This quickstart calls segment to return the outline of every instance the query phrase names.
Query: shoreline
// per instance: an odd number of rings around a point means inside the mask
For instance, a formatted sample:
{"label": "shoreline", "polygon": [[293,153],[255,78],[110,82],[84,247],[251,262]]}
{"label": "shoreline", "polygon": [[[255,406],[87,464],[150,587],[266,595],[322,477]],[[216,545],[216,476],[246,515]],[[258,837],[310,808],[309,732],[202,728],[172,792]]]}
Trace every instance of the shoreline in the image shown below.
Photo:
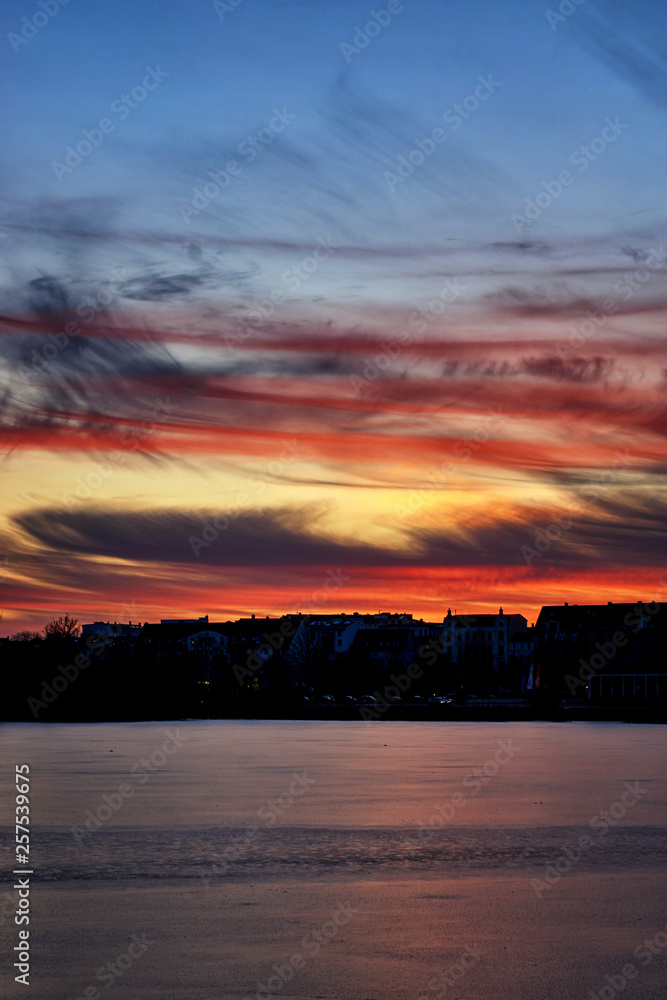
{"label": "shoreline", "polygon": [[54,713],[53,718],[27,719],[3,719],[4,723],[33,723],[37,724],[139,722],[172,721],[222,721],[245,720],[270,721],[355,721],[368,725],[384,722],[583,722],[622,722],[636,724],[666,724],[667,716],[663,706],[647,707],[625,706],[621,707],[585,706],[564,707],[485,705],[466,706],[412,705],[368,706],[330,706],[310,705],[240,707],[234,710],[181,718],[173,712],[166,711],[150,717],[131,715],[106,715],[102,713],[84,716]]}

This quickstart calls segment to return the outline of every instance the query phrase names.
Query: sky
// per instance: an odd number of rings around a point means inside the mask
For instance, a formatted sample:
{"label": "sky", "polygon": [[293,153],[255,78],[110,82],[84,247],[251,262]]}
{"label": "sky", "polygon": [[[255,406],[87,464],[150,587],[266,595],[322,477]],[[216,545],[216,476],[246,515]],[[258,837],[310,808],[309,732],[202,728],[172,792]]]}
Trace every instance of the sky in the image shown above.
{"label": "sky", "polygon": [[534,621],[542,604],[653,600],[667,585],[665,537],[667,247],[665,189],[667,82],[667,9],[657,0],[563,0],[552,7],[507,0],[455,4],[432,0],[317,0],[115,1],[111,5],[7,0],[0,14],[4,36],[0,220],[0,367],[2,379],[1,633],[38,628],[65,611],[84,621],[151,621],[208,614],[211,620],[286,613],[405,611],[434,622],[446,614],[504,610]]}

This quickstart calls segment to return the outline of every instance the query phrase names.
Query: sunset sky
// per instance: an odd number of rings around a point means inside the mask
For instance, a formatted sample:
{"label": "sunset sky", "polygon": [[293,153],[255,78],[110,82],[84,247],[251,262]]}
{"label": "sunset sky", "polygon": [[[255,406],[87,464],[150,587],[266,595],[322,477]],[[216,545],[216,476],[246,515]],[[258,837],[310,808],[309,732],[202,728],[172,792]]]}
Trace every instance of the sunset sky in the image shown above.
{"label": "sunset sky", "polygon": [[520,612],[534,622],[541,604],[652,600],[666,580],[667,251],[665,177],[667,146],[667,7],[647,0],[553,5],[483,0],[467,5],[421,0],[370,5],[356,0],[117,1],[109,4],[8,1],[1,12],[4,42],[0,338],[3,376],[1,540],[2,634],[43,626],[55,613],[121,622],[207,615],[213,620],[296,611],[407,611],[436,622],[451,610]]}

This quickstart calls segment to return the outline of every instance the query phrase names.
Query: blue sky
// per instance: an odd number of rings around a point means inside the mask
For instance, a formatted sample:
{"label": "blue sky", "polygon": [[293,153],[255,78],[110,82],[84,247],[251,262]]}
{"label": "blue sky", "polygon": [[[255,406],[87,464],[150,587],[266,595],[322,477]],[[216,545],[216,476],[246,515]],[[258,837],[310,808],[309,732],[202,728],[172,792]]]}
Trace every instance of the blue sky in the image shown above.
{"label": "blue sky", "polygon": [[[664,313],[667,309],[664,172],[667,149],[667,10],[656,0],[562,0],[553,6],[488,0],[467,5],[421,0],[375,4],[353,0],[243,0],[220,17],[212,2],[69,2],[8,0],[0,15],[4,41],[0,221],[0,319],[8,498],[0,511],[0,541],[15,572],[7,614],[28,625],[53,612],[53,582],[68,581],[61,600],[99,617],[128,593],[142,619],[189,613],[278,612],[297,603],[305,580],[318,592],[331,562],[354,564],[349,607],[410,600],[414,610],[437,617],[449,603],[484,610],[513,597],[520,612],[565,599],[651,598],[653,566],[664,559],[665,379]],[[239,496],[254,496],[230,522],[228,545],[194,558],[186,525]],[[573,508],[577,525],[542,557],[527,562],[520,553],[542,527]],[[577,489],[609,473],[604,500],[581,502]],[[357,32],[381,21],[358,53]],[[182,575],[190,579],[191,606],[183,608]],[[617,449],[629,449],[628,465],[618,466]]]}
{"label": "blue sky", "polygon": [[[247,135],[265,126],[275,106],[297,115],[291,127],[198,222],[202,232],[218,232],[221,221],[236,234],[291,232],[307,239],[329,218],[358,243],[394,244],[398,225],[406,242],[432,244],[443,237],[492,241],[515,236],[509,218],[567,165],[571,152],[598,136],[608,116],[619,116],[629,127],[544,217],[535,230],[561,240],[642,228],[641,211],[660,209],[665,145],[664,68],[658,58],[657,5],[583,4],[552,31],[541,5],[478,3],[463,7],[432,2],[408,2],[371,43],[347,62],[339,46],[369,20],[369,6],[355,2],[291,3],[245,0],[221,20],[210,3],[115,3],[104,7],[71,2],[14,53],[9,43],[5,71],[10,95],[2,112],[12,141],[5,153],[5,196],[14,206],[40,199],[106,199],[127,223],[149,215],[151,227],[177,231],[182,220],[173,212],[209,169],[219,169]],[[383,177],[415,143],[441,124],[444,111],[474,92],[479,77],[491,75],[500,86],[407,183],[390,192]],[[51,165],[106,115],[113,101],[139,83],[147,67],[159,65],[169,77],[123,121],[113,118],[117,127],[77,170],[57,181]],[[15,33],[31,5],[10,3],[3,8],[3,34]],[[652,73],[636,73],[633,57],[647,45],[658,61]],[[604,43],[617,45],[612,58],[603,58],[599,50]]]}

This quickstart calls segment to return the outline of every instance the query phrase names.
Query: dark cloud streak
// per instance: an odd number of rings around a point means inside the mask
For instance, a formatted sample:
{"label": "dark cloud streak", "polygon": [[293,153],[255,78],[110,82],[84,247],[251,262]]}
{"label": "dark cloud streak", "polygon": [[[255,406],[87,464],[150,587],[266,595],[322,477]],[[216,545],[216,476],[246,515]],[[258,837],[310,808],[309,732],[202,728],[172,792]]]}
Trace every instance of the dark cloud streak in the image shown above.
{"label": "dark cloud streak", "polygon": [[378,567],[403,566],[441,567],[526,566],[523,546],[533,546],[537,533],[569,518],[571,523],[551,547],[543,563],[582,572],[593,567],[663,565],[667,554],[664,535],[667,528],[667,500],[603,486],[592,500],[584,499],[583,491],[574,491],[560,509],[518,507],[513,514],[439,525],[433,513],[428,523],[407,521],[394,525],[403,543],[373,545],[335,535],[325,526],[333,511],[329,504],[315,504],[274,508],[229,509],[120,511],[98,507],[77,511],[46,509],[30,511],[14,517],[14,524],[40,545],[69,556],[123,559],[131,563],[195,564],[213,567],[261,567],[335,565]]}

